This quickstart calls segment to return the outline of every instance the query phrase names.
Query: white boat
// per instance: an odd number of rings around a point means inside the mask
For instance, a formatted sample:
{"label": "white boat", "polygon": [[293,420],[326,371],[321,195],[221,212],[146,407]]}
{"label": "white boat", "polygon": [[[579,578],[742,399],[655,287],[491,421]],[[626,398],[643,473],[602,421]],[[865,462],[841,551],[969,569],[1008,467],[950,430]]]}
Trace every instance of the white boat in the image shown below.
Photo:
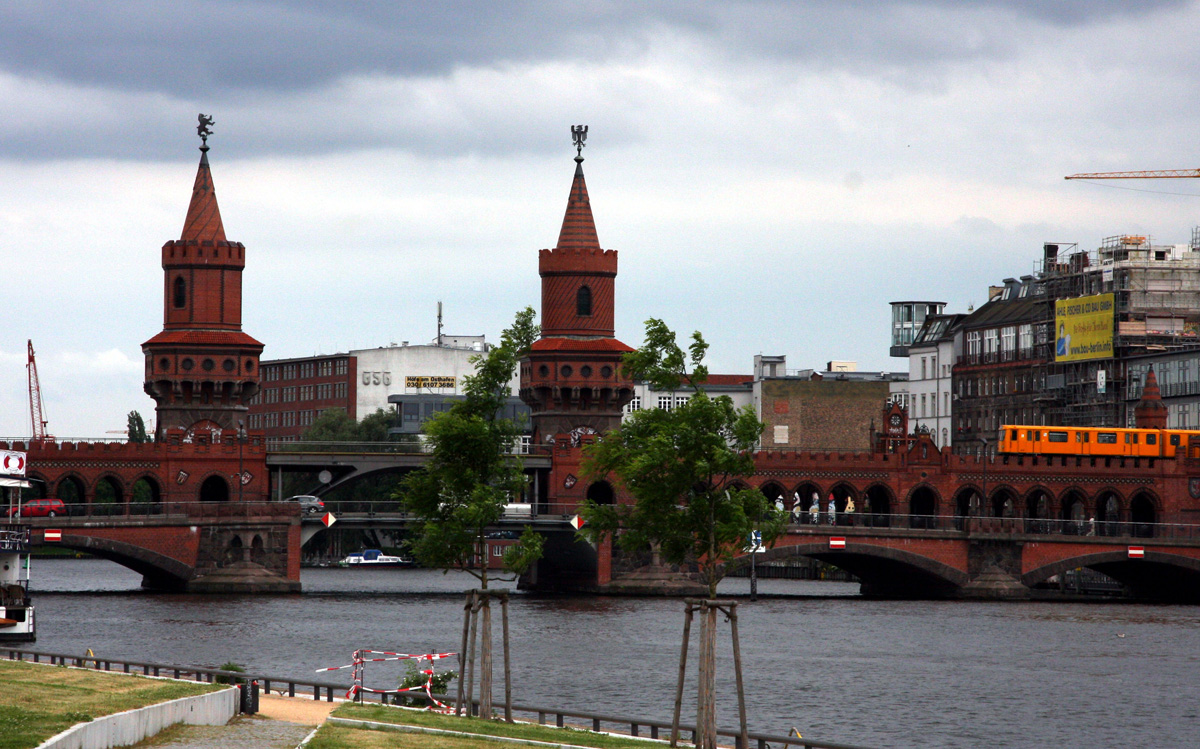
{"label": "white boat", "polygon": [[406,557],[385,555],[380,550],[369,549],[359,552],[354,552],[338,562],[338,566],[343,567],[404,567],[414,565],[413,561]]}
{"label": "white boat", "polygon": [[0,642],[31,642],[35,640],[35,612],[29,596],[29,567],[30,531],[29,526],[0,522]]}

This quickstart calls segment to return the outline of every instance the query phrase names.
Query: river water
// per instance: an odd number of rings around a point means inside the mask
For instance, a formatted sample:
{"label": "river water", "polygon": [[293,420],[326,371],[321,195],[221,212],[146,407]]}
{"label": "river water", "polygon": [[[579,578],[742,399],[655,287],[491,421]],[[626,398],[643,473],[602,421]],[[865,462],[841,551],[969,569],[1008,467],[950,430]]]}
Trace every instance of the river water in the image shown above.
{"label": "river water", "polygon": [[[750,729],[783,735],[796,726],[805,737],[872,747],[1200,747],[1200,607],[1106,603],[1006,603],[869,601],[858,596],[857,584],[763,579],[757,603],[744,599],[738,607]],[[416,569],[369,570],[304,569],[302,595],[218,597],[141,592],[139,575],[104,560],[34,560],[33,579],[39,649],[172,663],[215,666],[231,660],[263,673],[310,680],[317,668],[346,664],[355,648],[408,652],[457,651],[461,635],[462,593],[472,578]],[[510,607],[515,702],[669,720],[677,671],[683,612],[679,600],[590,597],[545,597],[517,594]],[[719,724],[736,725],[735,690],[727,624],[719,632]],[[392,687],[404,671],[398,664],[371,665],[367,673],[367,686]],[[748,594],[748,579],[722,582],[722,595]],[[694,708],[685,703],[685,717],[694,720]]]}

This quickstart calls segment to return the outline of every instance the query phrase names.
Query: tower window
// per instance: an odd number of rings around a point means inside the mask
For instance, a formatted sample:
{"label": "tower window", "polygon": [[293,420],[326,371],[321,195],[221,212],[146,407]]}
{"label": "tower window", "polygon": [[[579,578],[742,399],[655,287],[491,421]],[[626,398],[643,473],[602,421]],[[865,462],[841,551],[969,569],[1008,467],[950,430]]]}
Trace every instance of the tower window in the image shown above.
{"label": "tower window", "polygon": [[173,284],[173,303],[175,308],[182,308],[186,306],[186,281],[181,277],[177,277]]}
{"label": "tower window", "polygon": [[589,286],[584,285],[580,287],[577,293],[577,316],[590,316],[592,313],[592,293]]}

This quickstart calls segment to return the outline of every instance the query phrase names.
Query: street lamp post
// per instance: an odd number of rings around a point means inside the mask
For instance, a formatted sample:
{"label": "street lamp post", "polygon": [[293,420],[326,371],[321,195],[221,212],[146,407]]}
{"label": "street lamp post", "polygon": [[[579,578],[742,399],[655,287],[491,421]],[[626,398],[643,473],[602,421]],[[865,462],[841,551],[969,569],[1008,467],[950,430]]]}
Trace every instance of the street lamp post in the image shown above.
{"label": "street lamp post", "polygon": [[244,468],[243,455],[244,445],[247,440],[247,433],[243,421],[239,419],[237,435],[239,448],[239,469],[237,478],[238,486],[238,500],[240,503],[243,499],[244,475]]}
{"label": "street lamp post", "polygon": [[981,500],[982,505],[980,509],[981,514],[986,514],[988,508],[987,485],[988,446],[988,439],[983,436],[977,437],[982,444],[982,452],[983,462],[981,488],[982,495]]}

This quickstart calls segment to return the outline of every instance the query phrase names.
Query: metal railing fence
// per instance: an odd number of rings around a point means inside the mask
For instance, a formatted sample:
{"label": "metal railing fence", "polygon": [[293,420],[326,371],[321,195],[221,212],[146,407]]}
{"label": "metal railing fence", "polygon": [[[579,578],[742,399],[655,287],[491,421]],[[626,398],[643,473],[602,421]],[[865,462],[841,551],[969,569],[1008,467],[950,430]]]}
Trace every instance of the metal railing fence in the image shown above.
{"label": "metal railing fence", "polygon": [[[232,683],[247,683],[258,680],[264,693],[270,694],[275,683],[275,692],[293,697],[311,692],[314,700],[334,701],[334,691],[347,692],[350,685],[323,681],[300,680],[251,672],[229,671],[220,669],[118,659],[100,656],[58,653],[3,646],[0,650],[8,659],[120,672],[157,676],[211,683],[220,677]],[[619,729],[631,736],[642,736],[644,728],[651,739],[670,737],[671,723],[667,721],[513,703],[514,712],[536,717],[538,724],[547,725],[551,719],[556,727],[569,726],[568,720],[589,722],[593,731]],[[791,746],[806,749],[864,749],[863,747],[773,734],[749,732],[748,736],[752,745],[760,749],[780,749]],[[738,749],[750,749],[742,746],[739,729],[717,728],[718,736],[729,738]],[[695,737],[695,725],[680,723],[680,735]],[[454,700],[454,696],[434,694],[434,698],[448,704]],[[479,699],[471,699],[471,715],[478,715]],[[408,698],[429,700],[422,692],[407,693]],[[381,695],[381,701],[386,702],[388,695]]]}

